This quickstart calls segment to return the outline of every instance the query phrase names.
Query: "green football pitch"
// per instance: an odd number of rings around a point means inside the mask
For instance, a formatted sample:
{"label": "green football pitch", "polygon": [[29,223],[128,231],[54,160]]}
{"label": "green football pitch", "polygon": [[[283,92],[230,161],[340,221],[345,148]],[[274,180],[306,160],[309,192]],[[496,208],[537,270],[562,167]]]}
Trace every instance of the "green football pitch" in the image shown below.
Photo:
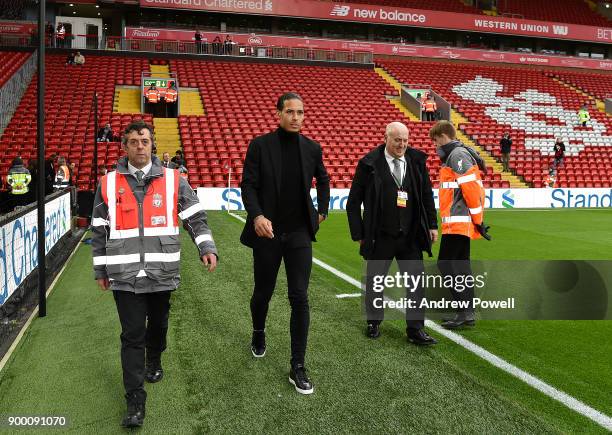
{"label": "green football pitch", "polygon": [[[254,360],[249,349],[251,331],[249,305],[252,288],[252,252],[238,242],[243,223],[223,212],[210,212],[209,219],[221,256],[218,270],[210,274],[200,264],[195,247],[183,232],[182,285],[172,298],[168,349],[164,355],[165,380],[146,387],[149,394],[144,433],[489,433],[607,433],[604,428],[435,332],[439,345],[421,349],[406,343],[403,321],[384,321],[379,341],[365,338],[359,298],[338,299],[335,295],[359,291],[354,286],[315,264],[310,284],[311,320],[307,365],[316,387],[313,396],[299,396],[288,382],[289,340],[289,309],[286,293],[286,282],[282,267],[267,321],[268,348],[265,358]],[[119,354],[119,323],[111,293],[98,290],[93,279],[90,246],[82,244],[60,277],[48,301],[48,317],[34,320],[0,375],[0,416],[31,415],[67,416],[70,430],[79,433],[117,433],[124,407]],[[612,321],[480,321],[475,329],[458,332],[463,337],[606,416],[612,416]],[[612,251],[612,210],[487,211],[487,218],[494,240],[473,242],[473,259],[533,260],[552,259],[610,259]],[[337,212],[324,222],[313,251],[316,258],[358,280],[362,266],[355,242],[350,241],[345,214]]]}

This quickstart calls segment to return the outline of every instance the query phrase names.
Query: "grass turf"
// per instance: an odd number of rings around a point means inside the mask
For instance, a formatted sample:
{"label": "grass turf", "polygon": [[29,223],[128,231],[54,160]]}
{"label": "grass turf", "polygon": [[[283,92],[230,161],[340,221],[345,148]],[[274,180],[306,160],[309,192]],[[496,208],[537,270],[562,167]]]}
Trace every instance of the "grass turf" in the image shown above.
{"label": "grass turf", "polygon": [[[261,360],[252,359],[248,348],[251,326],[248,306],[252,285],[251,252],[237,242],[242,223],[222,213],[211,213],[210,220],[221,255],[220,269],[209,275],[198,262],[196,251],[185,235],[182,267],[183,285],[172,297],[168,352],[163,356],[167,376],[160,384],[148,385],[146,433],[257,432],[459,432],[515,433],[604,432],[596,425],[446,340],[431,349],[416,348],[405,343],[402,322],[384,322],[381,340],[369,341],[364,337],[358,299],[337,300],[335,293],[355,292],[355,288],[315,266],[311,282],[311,330],[307,360],[316,387],[314,396],[300,397],[287,382],[289,351],[289,311],[283,272],[270,308],[268,327],[268,354]],[[0,375],[0,407],[2,415],[67,415],[72,429],[78,432],[116,433],[123,408],[119,354],[119,324],[111,295],[97,290],[92,278],[90,248],[82,245],[62,276],[48,304],[48,318],[35,320],[11,361]],[[610,355],[610,345],[594,340],[611,336],[608,323],[564,322],[483,322],[476,330],[464,333],[468,338],[606,413],[611,400],[603,395],[612,377],[603,355]],[[572,211],[562,217],[550,212],[523,212],[490,213],[496,243],[486,250],[477,243],[473,255],[514,253],[530,251],[530,245],[555,254],[557,243],[541,246],[543,242],[575,237]],[[333,213],[320,232],[315,256],[358,278],[360,265],[355,243],[348,240],[345,216]],[[606,221],[605,212],[596,211],[588,224],[590,240],[602,241],[598,236]],[[610,241],[609,233],[590,255],[597,255]],[[537,220],[547,229],[536,238]],[[551,218],[557,226],[557,231],[548,227]],[[519,230],[529,224],[531,231]]]}

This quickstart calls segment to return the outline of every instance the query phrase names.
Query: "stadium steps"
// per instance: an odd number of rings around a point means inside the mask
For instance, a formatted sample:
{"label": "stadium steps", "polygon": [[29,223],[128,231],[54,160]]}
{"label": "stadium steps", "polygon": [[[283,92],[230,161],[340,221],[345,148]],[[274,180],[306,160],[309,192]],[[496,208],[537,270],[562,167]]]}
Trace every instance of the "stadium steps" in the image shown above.
{"label": "stadium steps", "polygon": [[389,102],[393,105],[407,118],[414,122],[420,122],[419,118],[418,118],[403,105],[399,97],[389,98]]}
{"label": "stadium steps", "polygon": [[[508,172],[503,172],[503,166],[483,148],[479,146],[470,138],[457,127],[457,136],[463,143],[477,150],[483,158],[486,163],[488,168],[492,168],[493,171],[501,175],[501,179],[508,182],[511,188],[525,188],[530,187],[518,177]],[[401,93],[401,83],[390,74],[383,68],[375,68],[377,73],[391,85]],[[420,120],[403,106],[397,97],[389,100],[393,104],[405,115],[412,121],[420,122]],[[469,121],[451,108],[451,120],[456,127],[462,124],[468,124]]]}
{"label": "stadium steps", "polygon": [[205,115],[205,112],[200,94],[198,89],[192,88],[180,88],[180,115]]}
{"label": "stadium steps", "polygon": [[168,65],[155,65],[151,64],[150,66],[151,76],[157,78],[170,78],[170,74],[169,67]]}
{"label": "stadium steps", "polygon": [[592,95],[586,92],[581,89],[570,84],[562,80],[552,76],[552,80],[557,82],[566,87],[573,90],[579,94],[590,100],[594,100],[596,104],[597,109],[601,112],[606,114],[605,107],[605,103],[601,100],[598,99]]}
{"label": "stadium steps", "polygon": [[[398,109],[404,116],[412,121],[417,122],[421,120],[407,109],[401,102],[400,97],[392,97],[387,100]],[[398,91],[401,96],[401,83],[388,73],[382,68],[377,67],[375,70],[377,74],[394,88]]]}
{"label": "stadium steps", "polygon": [[175,151],[182,148],[180,138],[178,120],[177,118],[153,118],[157,155],[160,156],[165,152],[167,152],[174,156]]}
{"label": "stadium steps", "polygon": [[528,188],[530,186],[515,175],[509,172],[505,172],[501,163],[488,153],[485,148],[479,146],[467,135],[458,127],[461,125],[469,124],[468,120],[460,114],[451,108],[451,121],[457,128],[457,138],[463,143],[478,151],[485,162],[488,168],[501,175],[502,180],[507,181],[510,185],[511,188]]}
{"label": "stadium steps", "polygon": [[113,112],[120,113],[128,113],[132,114],[137,113],[141,113],[141,92],[140,87],[134,86],[116,86],[115,90],[113,108]]}

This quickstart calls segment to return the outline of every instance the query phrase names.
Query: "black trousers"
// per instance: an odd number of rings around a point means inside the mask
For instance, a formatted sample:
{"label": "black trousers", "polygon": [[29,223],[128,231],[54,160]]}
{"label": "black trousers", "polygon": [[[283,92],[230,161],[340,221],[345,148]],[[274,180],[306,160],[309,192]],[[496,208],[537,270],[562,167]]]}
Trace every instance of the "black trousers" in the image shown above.
{"label": "black trousers", "polygon": [[123,373],[123,381],[127,398],[135,394],[138,400],[144,402],[146,398],[146,393],[144,389],[145,363],[145,351],[148,364],[157,365],[161,364],[161,354],[166,348],[166,338],[167,334],[171,291],[166,291],[153,293],[139,294],[127,291],[113,291],[122,330],[121,335],[121,358]]}
{"label": "black trousers", "polygon": [[284,262],[288,286],[288,296],[291,308],[290,325],[291,349],[291,365],[304,364],[310,319],[308,296],[308,288],[312,265],[312,248],[310,236],[307,232],[294,232],[275,235],[274,239],[261,240],[261,245],[253,249],[254,267],[254,290],[250,303],[253,326],[253,330],[264,330],[270,300],[274,291],[281,260]]}
{"label": "black trousers", "polygon": [[[379,304],[375,304],[375,299],[383,296],[383,292],[374,292],[374,276],[386,276],[393,260],[396,259],[401,274],[418,275],[422,274],[424,270],[422,251],[415,242],[414,237],[403,234],[395,237],[383,234],[377,237],[372,255],[368,257],[367,266],[367,278],[365,300],[365,310],[368,323],[380,324],[384,317],[384,310]],[[424,309],[419,307],[424,296],[424,290],[421,285],[412,291],[407,288],[406,297],[416,303],[416,309],[406,309],[406,319],[407,329],[418,330],[424,328]]]}
{"label": "black trousers", "polygon": [[[470,238],[466,236],[451,234],[444,234],[441,238],[438,262],[438,267],[443,276],[451,276],[456,277],[462,275],[466,276],[472,275],[472,271],[470,261]],[[466,285],[464,291],[458,291],[454,288],[451,289],[451,293],[454,299],[458,301],[466,301],[470,303],[469,309],[459,309],[458,312],[473,312],[474,287]]]}

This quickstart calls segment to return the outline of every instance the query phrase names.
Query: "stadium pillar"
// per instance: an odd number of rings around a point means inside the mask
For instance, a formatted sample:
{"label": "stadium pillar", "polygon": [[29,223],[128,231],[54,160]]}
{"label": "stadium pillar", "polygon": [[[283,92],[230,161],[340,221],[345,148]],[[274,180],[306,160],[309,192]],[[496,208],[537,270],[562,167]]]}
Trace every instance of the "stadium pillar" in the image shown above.
{"label": "stadium pillar", "polygon": [[46,317],[46,274],[45,251],[45,183],[46,178],[45,173],[44,113],[45,75],[45,37],[46,33],[45,22],[45,1],[39,1],[38,32],[39,37],[38,58],[38,78],[37,111],[37,136],[38,166],[39,174],[38,178],[37,205],[38,271],[39,317]]}

